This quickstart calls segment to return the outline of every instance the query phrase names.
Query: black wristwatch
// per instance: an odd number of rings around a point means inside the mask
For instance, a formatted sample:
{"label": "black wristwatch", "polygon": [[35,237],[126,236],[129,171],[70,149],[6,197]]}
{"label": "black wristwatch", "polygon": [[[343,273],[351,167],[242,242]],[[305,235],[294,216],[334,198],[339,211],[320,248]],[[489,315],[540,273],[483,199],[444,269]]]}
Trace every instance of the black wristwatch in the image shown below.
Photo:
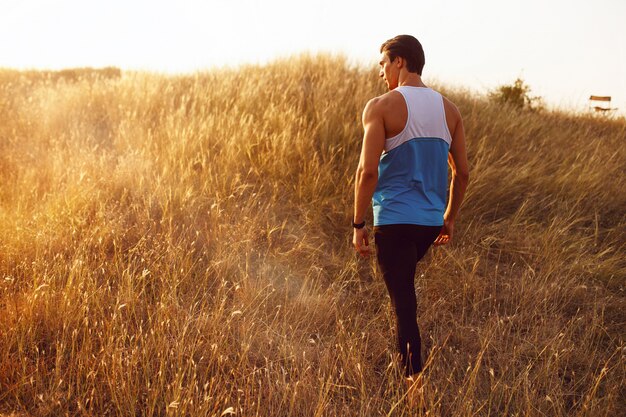
{"label": "black wristwatch", "polygon": [[361,228],[365,227],[366,222],[364,220],[363,222],[358,224],[354,223],[354,221],[352,222],[353,228],[359,229],[363,229]]}

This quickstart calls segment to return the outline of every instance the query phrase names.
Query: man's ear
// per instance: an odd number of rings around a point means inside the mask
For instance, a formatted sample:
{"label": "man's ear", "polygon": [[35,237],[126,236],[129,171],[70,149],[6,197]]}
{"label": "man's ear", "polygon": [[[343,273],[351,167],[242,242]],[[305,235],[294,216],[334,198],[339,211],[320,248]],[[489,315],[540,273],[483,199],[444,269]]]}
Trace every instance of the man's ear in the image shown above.
{"label": "man's ear", "polygon": [[396,57],[397,62],[396,65],[400,70],[404,64],[404,59],[402,57],[398,56],[399,57]]}

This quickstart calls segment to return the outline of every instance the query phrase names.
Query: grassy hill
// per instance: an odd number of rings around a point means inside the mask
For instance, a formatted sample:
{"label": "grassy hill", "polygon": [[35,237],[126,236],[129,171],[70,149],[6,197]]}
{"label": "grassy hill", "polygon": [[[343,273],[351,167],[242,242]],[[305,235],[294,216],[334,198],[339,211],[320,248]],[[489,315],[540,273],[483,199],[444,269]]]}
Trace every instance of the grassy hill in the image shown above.
{"label": "grassy hill", "polygon": [[[119,77],[54,77],[6,71],[0,74],[0,412],[28,415],[352,416],[417,415],[407,407],[403,377],[394,365],[394,324],[387,293],[374,261],[359,259],[350,245],[353,183],[362,134],[359,117],[366,101],[384,90],[375,72],[351,67],[338,57],[304,57],[183,77],[128,72]],[[417,270],[418,311],[427,364],[425,375],[430,394],[426,410],[440,416],[614,416],[624,409],[625,361],[626,121],[549,112],[519,111],[466,92],[435,86],[457,104],[464,116],[472,176],[452,246],[432,249]]]}

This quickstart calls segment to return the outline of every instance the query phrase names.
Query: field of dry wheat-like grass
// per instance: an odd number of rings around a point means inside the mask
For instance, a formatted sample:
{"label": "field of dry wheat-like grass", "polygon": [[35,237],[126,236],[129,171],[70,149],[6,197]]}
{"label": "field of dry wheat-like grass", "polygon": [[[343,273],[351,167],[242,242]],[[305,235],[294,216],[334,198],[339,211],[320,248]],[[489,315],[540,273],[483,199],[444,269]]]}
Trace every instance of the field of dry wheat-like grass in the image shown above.
{"label": "field of dry wheat-like grass", "polygon": [[426,368],[427,401],[423,410],[410,409],[402,376],[395,364],[394,325],[386,290],[373,260],[360,260],[350,246],[353,182],[361,140],[360,112],[368,99],[384,90],[374,71],[350,67],[341,57],[303,57],[182,77],[130,72],[119,78],[50,79],[31,73],[0,72],[0,414],[19,416],[416,416],[615,416],[626,409],[626,297],[624,293],[626,270],[626,121],[550,112],[526,112],[495,105],[482,95],[435,86],[460,106],[465,123],[472,176],[453,245],[432,250],[420,265],[416,280]]}

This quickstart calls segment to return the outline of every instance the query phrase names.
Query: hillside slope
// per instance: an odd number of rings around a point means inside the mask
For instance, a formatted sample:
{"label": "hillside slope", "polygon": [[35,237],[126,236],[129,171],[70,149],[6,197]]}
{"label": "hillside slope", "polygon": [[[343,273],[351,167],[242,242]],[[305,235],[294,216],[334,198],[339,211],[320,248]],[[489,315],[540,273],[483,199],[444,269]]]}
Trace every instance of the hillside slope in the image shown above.
{"label": "hillside slope", "polygon": [[[179,77],[134,73],[111,79],[49,80],[6,72],[0,87],[0,410],[28,415],[146,415],[341,416],[410,415],[402,378],[394,363],[394,326],[386,290],[373,261],[359,260],[350,245],[353,181],[361,139],[360,112],[369,98],[384,92],[375,72],[350,67],[340,58],[302,56],[259,67],[252,66]],[[441,87],[463,113],[472,176],[453,245],[432,250],[420,265],[417,281],[419,317],[427,358],[428,415],[614,416],[624,409],[625,354],[626,132],[626,122],[555,113],[522,112],[493,104],[483,97]]]}

